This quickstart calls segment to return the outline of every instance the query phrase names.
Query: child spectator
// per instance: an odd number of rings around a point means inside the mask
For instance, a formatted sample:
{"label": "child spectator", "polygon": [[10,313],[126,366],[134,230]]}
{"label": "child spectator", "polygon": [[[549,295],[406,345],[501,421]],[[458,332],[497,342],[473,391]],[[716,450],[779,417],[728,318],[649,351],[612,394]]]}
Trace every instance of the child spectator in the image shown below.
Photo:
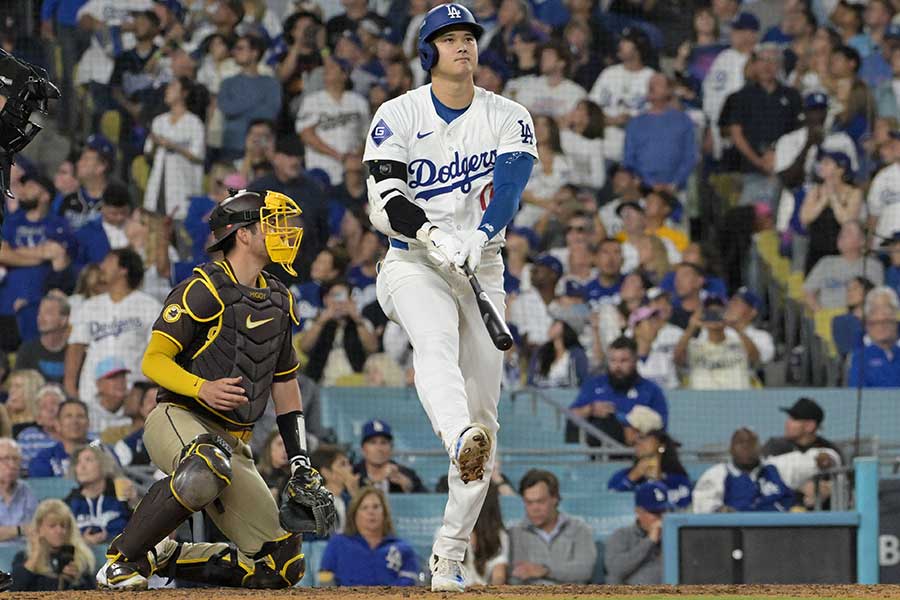
{"label": "child spectator", "polygon": [[335,533],[343,533],[347,523],[347,508],[353,498],[359,490],[360,484],[360,475],[355,473],[352,465],[345,454],[339,447],[324,444],[311,454],[310,459],[312,466],[318,470],[323,478],[325,487],[331,492],[334,498],[337,519],[335,527]]}
{"label": "child spectator", "polygon": [[668,501],[674,507],[685,509],[691,505],[691,483],[687,473],[678,456],[677,449],[679,444],[664,431],[657,429],[646,434],[636,431],[636,438],[633,446],[635,457],[633,465],[616,472],[610,478],[607,485],[608,489],[623,492],[636,492],[644,483],[658,481],[665,485]]}

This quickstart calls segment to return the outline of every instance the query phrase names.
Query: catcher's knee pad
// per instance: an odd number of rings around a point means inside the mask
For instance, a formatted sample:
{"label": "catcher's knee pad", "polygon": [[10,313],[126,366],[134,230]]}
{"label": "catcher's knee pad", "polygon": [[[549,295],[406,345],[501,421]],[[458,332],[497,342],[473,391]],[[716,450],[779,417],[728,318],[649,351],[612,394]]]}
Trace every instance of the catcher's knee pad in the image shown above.
{"label": "catcher's knee pad", "polygon": [[265,543],[260,550],[253,557],[255,564],[254,572],[244,580],[243,587],[262,589],[275,589],[291,587],[301,580],[305,572],[305,563],[304,556],[301,552],[302,534],[289,533],[282,537]]}
{"label": "catcher's knee pad", "polygon": [[216,499],[231,482],[232,470],[230,461],[231,450],[225,441],[213,434],[205,433],[196,437],[182,452],[181,459],[172,477],[171,484],[172,491],[177,499],[187,508],[193,511],[199,511]]}

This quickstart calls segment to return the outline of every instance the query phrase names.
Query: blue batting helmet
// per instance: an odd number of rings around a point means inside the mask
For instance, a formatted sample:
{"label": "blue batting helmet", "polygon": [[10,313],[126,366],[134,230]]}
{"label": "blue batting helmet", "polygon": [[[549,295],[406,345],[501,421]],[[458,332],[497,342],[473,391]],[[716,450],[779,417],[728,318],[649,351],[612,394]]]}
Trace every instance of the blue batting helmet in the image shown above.
{"label": "blue batting helmet", "polygon": [[418,37],[418,51],[422,69],[428,72],[437,64],[438,54],[436,47],[432,42],[433,38],[443,30],[447,28],[463,25],[468,28],[478,37],[484,32],[483,27],[477,23],[476,19],[468,9],[460,4],[450,3],[436,6],[427,13],[420,27]]}

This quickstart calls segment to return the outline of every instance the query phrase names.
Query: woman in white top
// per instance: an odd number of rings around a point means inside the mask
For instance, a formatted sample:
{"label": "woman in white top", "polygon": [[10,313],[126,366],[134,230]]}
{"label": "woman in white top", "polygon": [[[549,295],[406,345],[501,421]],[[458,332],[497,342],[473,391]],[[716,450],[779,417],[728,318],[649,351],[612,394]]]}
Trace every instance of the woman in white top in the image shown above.
{"label": "woman in white top", "polygon": [[535,134],[539,158],[537,168],[534,169],[522,195],[522,202],[520,210],[513,221],[516,226],[533,228],[537,223],[555,203],[553,198],[566,184],[570,183],[571,173],[571,166],[561,147],[559,130],[554,120],[547,116],[534,116]]}
{"label": "woman in white top", "polygon": [[153,154],[153,163],[144,198],[144,207],[149,211],[168,215],[177,220],[183,220],[187,213],[189,197],[200,194],[203,188],[203,163],[205,155],[205,135],[203,121],[187,109],[188,97],[194,87],[191,81],[182,76],[168,83],[164,99],[169,111],[154,118],[144,149],[145,154]]}
{"label": "woman in white top", "polygon": [[491,482],[482,508],[470,538],[463,564],[465,570],[467,583],[474,586],[481,585],[506,585],[509,560],[509,537],[504,528],[500,507],[498,488],[496,484]]}
{"label": "woman in white top", "polygon": [[224,123],[224,116],[218,108],[215,100],[223,80],[239,73],[240,69],[231,55],[231,43],[222,33],[214,33],[204,40],[205,53],[202,59],[197,75],[197,82],[205,87],[210,95],[210,102],[207,111],[207,145],[212,148],[221,148]]}
{"label": "woman in white top", "polygon": [[604,118],[602,110],[597,104],[589,100],[581,100],[576,106],[564,119],[564,128],[560,133],[561,148],[571,163],[572,168],[571,183],[583,187],[599,190],[605,185],[606,167],[604,155]]}
{"label": "woman in white top", "polygon": [[125,233],[131,246],[141,257],[146,267],[141,289],[163,303],[172,289],[171,274],[171,264],[179,258],[171,243],[172,225],[170,218],[139,208],[133,212],[125,227]]}

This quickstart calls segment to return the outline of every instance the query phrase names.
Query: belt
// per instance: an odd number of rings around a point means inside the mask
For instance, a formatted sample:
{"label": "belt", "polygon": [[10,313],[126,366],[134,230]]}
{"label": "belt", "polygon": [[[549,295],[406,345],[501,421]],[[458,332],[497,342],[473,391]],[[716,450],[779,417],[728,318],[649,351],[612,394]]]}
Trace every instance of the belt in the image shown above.
{"label": "belt", "polygon": [[390,246],[402,250],[409,250],[409,244],[401,240],[393,238],[390,238]]}
{"label": "belt", "polygon": [[252,437],[253,431],[252,429],[248,430],[228,430],[224,430],[230,435],[235,438],[244,443],[249,443]]}

